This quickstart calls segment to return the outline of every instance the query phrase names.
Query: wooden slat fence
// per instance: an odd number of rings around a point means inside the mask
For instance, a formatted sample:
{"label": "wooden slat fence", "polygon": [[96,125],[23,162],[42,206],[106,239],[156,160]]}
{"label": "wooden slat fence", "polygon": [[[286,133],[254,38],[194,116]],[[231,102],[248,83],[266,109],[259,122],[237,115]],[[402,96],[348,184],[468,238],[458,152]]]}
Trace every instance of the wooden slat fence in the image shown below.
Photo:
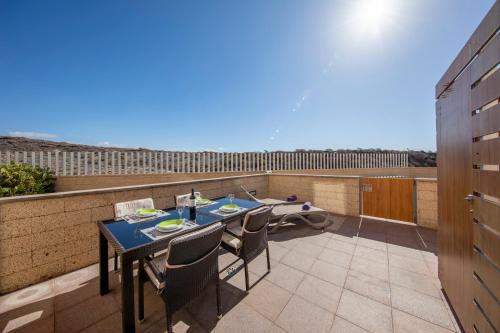
{"label": "wooden slat fence", "polygon": [[317,152],[272,152],[258,153],[196,152],[134,151],[90,152],[42,151],[36,152],[0,151],[0,165],[9,163],[13,161],[43,167],[48,167],[55,172],[56,176],[116,175],[135,174],[188,173],[211,172],[249,172],[295,170],[310,169],[314,170],[327,169],[368,168],[395,168],[408,167],[408,153],[351,153]]}

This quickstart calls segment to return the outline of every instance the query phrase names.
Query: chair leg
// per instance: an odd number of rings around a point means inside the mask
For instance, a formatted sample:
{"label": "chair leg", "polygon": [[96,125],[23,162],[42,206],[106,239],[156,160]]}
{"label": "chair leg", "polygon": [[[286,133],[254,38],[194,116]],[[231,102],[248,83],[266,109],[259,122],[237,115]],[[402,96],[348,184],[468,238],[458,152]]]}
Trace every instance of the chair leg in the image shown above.
{"label": "chair leg", "polygon": [[138,277],[138,316],[139,322],[143,322],[144,320],[144,293],[145,275],[144,266],[144,262],[141,258],[141,260],[139,260]]}
{"label": "chair leg", "polygon": [[218,276],[216,279],[216,291],[217,309],[217,318],[220,319],[222,318],[221,303],[220,284],[220,280]]}
{"label": "chair leg", "polygon": [[118,255],[115,251],[114,256],[114,271],[117,272],[118,270]]}
{"label": "chair leg", "polygon": [[166,311],[167,330],[168,333],[173,333],[172,315],[171,314],[167,307],[165,307]]}
{"label": "chair leg", "polygon": [[267,263],[268,273],[271,270],[270,259],[269,247],[267,247],[266,250]]}
{"label": "chair leg", "polygon": [[243,259],[244,265],[245,277],[246,291],[248,294],[249,288],[249,279],[248,264],[246,258]]}

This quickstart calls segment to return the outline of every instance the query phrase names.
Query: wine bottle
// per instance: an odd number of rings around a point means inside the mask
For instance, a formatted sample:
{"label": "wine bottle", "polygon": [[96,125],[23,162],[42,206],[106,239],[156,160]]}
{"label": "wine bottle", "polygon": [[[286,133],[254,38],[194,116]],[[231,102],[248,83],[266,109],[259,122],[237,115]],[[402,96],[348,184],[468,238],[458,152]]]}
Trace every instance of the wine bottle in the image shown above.
{"label": "wine bottle", "polygon": [[196,220],[196,200],[194,192],[194,188],[193,190],[192,188],[191,193],[189,200],[189,220],[193,221]]}

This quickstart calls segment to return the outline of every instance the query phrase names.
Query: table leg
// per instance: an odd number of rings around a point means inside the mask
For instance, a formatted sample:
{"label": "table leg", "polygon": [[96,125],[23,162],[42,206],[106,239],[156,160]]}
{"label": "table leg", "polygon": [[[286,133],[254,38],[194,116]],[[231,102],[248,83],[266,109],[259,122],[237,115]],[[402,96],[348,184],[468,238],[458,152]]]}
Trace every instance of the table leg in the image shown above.
{"label": "table leg", "polygon": [[108,265],[108,242],[105,236],[100,231],[99,236],[99,267],[100,289],[100,296],[107,294],[109,291]]}
{"label": "table leg", "polygon": [[145,280],[144,261],[145,260],[141,259],[139,260],[138,279],[138,313],[138,319],[141,324],[144,320],[144,284]]}
{"label": "table leg", "polygon": [[122,324],[123,332],[131,333],[135,332],[134,293],[133,268],[133,261],[127,259],[125,255],[121,255],[121,279],[122,296],[121,294],[122,302]]}

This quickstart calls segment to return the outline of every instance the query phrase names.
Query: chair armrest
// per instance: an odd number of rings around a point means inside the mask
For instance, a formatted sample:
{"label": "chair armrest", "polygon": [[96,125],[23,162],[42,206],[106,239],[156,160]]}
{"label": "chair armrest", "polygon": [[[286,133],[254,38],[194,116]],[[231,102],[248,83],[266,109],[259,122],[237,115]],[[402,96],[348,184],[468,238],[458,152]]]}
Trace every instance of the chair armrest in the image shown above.
{"label": "chair armrest", "polygon": [[144,261],[146,265],[151,271],[159,280],[163,280],[164,278],[164,272],[161,270],[159,268],[153,261],[154,258],[152,258],[149,256],[147,256],[144,260]]}
{"label": "chair armrest", "polygon": [[226,228],[226,230],[224,231],[233,236],[241,239],[242,235],[242,230],[241,226],[236,226],[231,228]]}

